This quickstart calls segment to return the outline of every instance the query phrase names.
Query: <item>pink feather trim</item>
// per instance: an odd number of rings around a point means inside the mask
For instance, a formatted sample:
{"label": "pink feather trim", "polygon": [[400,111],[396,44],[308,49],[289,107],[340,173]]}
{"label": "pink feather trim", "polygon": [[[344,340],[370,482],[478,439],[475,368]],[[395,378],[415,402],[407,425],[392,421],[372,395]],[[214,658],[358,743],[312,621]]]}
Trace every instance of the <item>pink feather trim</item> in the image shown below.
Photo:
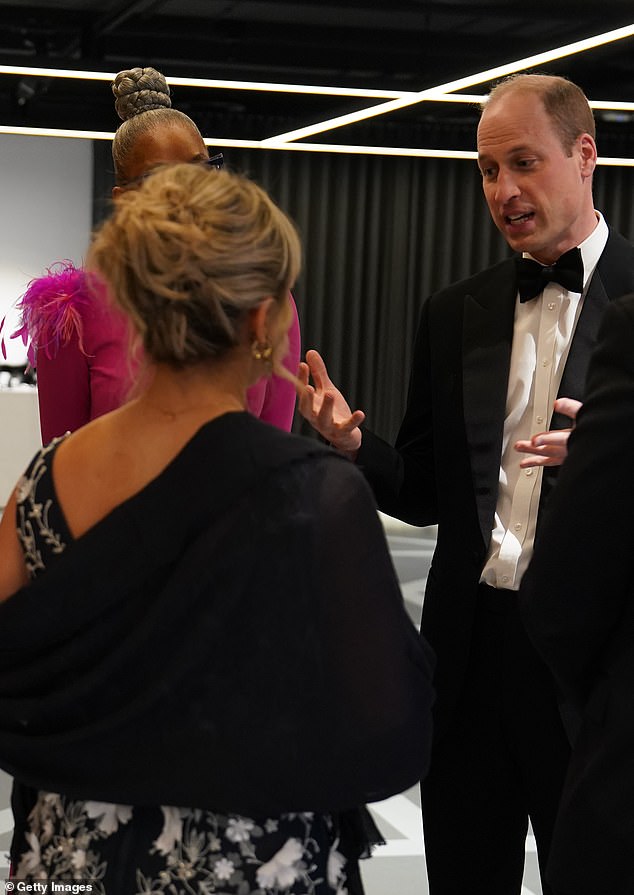
{"label": "pink feather trim", "polygon": [[47,269],[47,275],[32,280],[17,305],[21,313],[20,326],[10,338],[21,338],[24,345],[28,345],[27,353],[29,364],[35,367],[37,352],[43,350],[50,360],[56,356],[60,347],[67,344],[75,334],[80,348],[83,353],[83,329],[82,318],[87,307],[95,301],[95,292],[104,289],[94,278],[81,269],[76,268],[69,260],[56,263]]}

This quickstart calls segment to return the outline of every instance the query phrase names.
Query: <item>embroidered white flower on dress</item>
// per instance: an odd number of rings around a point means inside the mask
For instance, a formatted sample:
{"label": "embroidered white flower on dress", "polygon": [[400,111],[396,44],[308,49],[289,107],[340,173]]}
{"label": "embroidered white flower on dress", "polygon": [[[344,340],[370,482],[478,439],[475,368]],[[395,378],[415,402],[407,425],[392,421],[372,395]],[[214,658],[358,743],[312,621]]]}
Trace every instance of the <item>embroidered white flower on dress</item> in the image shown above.
{"label": "embroidered white flower on dress", "polygon": [[225,837],[230,841],[236,843],[249,841],[251,832],[254,827],[254,823],[249,819],[238,817],[237,818],[231,817],[228,822]]}
{"label": "embroidered white flower on dress", "polygon": [[76,849],[72,854],[71,858],[71,862],[73,869],[77,871],[81,871],[85,867],[87,858],[85,850],[81,849]]}
{"label": "embroidered white flower on dress", "polygon": [[28,851],[23,852],[17,871],[19,877],[45,878],[46,874],[41,866],[41,860],[40,843],[37,836],[30,831],[25,833],[25,837],[30,847]]}
{"label": "embroidered white flower on dress", "polygon": [[217,879],[221,881],[229,880],[235,870],[233,862],[223,857],[215,863],[214,870]]}
{"label": "embroidered white flower on dress", "polygon": [[328,884],[332,887],[337,887],[345,878],[343,874],[343,870],[346,863],[346,858],[337,849],[340,840],[336,839],[329,852],[327,867]]}
{"label": "embroidered white flower on dress", "polygon": [[18,503],[23,503],[30,497],[33,486],[33,481],[29,478],[22,476],[19,480],[16,486],[16,499]]}
{"label": "embroidered white flower on dress", "polygon": [[49,816],[43,818],[41,825],[41,841],[46,844],[52,840],[55,830],[52,818]]}
{"label": "embroidered white flower on dress", "polygon": [[169,806],[161,806],[161,810],[164,818],[164,824],[160,836],[152,843],[160,855],[168,855],[173,851],[177,843],[182,842],[183,826],[183,819],[181,809]]}
{"label": "embroidered white flower on dress", "polygon": [[259,867],[256,873],[258,885],[262,888],[272,888],[276,885],[288,889],[297,880],[300,871],[299,864],[303,856],[303,848],[301,842],[295,838],[290,838],[272,859]]}
{"label": "embroidered white flower on dress", "polygon": [[109,835],[113,834],[118,830],[119,824],[127,824],[130,820],[132,816],[132,807],[127,805],[122,805],[111,803],[92,801],[87,801],[85,804],[85,810],[88,817],[92,819],[98,819],[96,826],[99,831]]}

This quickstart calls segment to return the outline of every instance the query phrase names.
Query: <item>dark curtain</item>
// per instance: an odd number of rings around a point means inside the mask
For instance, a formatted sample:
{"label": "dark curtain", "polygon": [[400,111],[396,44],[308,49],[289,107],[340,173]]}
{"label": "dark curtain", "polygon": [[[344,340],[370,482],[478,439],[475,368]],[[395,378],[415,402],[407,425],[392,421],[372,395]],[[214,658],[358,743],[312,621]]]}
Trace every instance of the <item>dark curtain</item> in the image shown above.
{"label": "dark curtain", "polygon": [[[227,148],[224,155],[230,169],[242,171],[263,186],[298,225],[304,248],[304,267],[294,292],[299,309],[304,350],[312,346],[324,354],[331,376],[354,406],[366,411],[369,426],[389,440],[395,436],[405,405],[412,347],[421,301],[427,294],[498,261],[511,252],[491,222],[483,197],[478,169],[472,161],[234,149]],[[609,224],[630,239],[634,238],[633,169],[601,167],[595,177],[596,206],[604,213]],[[95,142],[95,222],[106,212],[112,181],[109,145]],[[296,430],[306,431],[297,418]]]}

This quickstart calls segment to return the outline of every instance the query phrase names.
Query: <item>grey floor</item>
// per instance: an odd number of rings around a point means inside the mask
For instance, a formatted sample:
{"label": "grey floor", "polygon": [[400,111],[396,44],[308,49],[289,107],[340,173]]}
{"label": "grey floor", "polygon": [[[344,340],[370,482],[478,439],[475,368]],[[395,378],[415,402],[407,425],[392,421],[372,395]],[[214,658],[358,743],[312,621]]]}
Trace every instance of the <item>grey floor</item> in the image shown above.
{"label": "grey floor", "polygon": [[[370,807],[386,840],[386,845],[378,848],[371,860],[364,861],[362,869],[367,895],[428,895],[418,788],[413,789]],[[434,529],[418,530],[384,518],[391,551],[408,609],[416,625],[420,622],[424,586],[435,542]],[[0,880],[5,877],[8,867],[7,852],[10,840],[12,824],[9,802],[10,779],[0,771]],[[526,865],[522,895],[541,895],[533,836],[529,835],[526,845]]]}

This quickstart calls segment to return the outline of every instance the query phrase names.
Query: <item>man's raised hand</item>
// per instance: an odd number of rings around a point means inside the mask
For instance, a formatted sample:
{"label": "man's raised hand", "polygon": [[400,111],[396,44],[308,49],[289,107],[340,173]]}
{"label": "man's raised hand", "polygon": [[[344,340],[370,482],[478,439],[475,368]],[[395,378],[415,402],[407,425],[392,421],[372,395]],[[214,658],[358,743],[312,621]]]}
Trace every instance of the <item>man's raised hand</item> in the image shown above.
{"label": "man's raised hand", "polygon": [[329,378],[326,366],[320,354],[314,350],[309,350],[306,355],[306,362],[300,363],[298,374],[301,386],[298,390],[298,407],[302,415],[317,432],[338,450],[355,458],[361,444],[362,434],[359,427],[365,418],[365,414],[359,410],[352,412],[345,398]]}

